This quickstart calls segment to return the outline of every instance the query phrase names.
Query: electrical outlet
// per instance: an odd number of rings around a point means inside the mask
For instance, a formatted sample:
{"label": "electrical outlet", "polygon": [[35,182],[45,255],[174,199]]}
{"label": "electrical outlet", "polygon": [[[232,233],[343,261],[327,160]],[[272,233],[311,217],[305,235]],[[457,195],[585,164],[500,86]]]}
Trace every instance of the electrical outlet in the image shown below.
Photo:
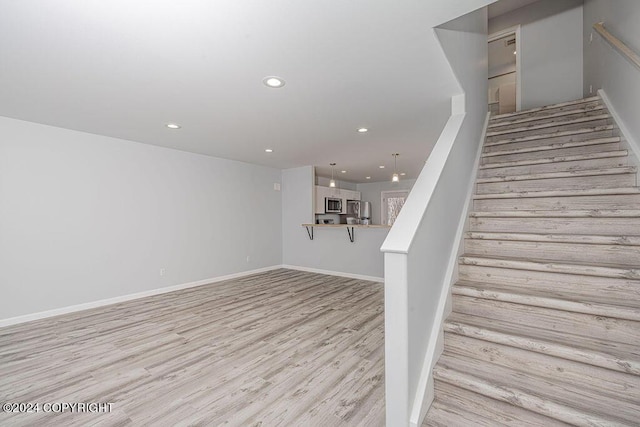
{"label": "electrical outlet", "polygon": [[247,256],[246,258],[246,262],[249,263],[250,261],[250,256]]}
{"label": "electrical outlet", "polygon": [[165,276],[166,270],[165,268],[161,268],[159,272],[159,275],[162,276],[160,277]]}
{"label": "electrical outlet", "polygon": [[281,191],[281,184],[279,183],[274,183],[273,186],[275,191]]}
{"label": "electrical outlet", "polygon": [[589,88],[589,93],[592,94],[593,92],[593,85],[590,85]]}

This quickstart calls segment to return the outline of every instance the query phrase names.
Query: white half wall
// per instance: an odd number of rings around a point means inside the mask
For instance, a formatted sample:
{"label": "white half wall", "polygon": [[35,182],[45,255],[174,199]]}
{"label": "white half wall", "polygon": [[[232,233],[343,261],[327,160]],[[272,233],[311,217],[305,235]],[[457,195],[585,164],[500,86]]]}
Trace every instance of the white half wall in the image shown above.
{"label": "white half wall", "polygon": [[314,170],[312,166],[282,170],[282,202],[283,264],[287,266],[337,273],[378,278],[383,278],[383,255],[379,250],[388,232],[388,228],[380,229],[355,229],[355,242],[350,242],[346,228],[314,228],[314,241],[310,240],[306,230],[301,224],[314,222],[313,202]]}
{"label": "white half wall", "polygon": [[619,125],[628,133],[627,138],[629,143],[633,145],[637,154],[640,150],[640,123],[638,119],[640,111],[640,70],[633,65],[607,43],[593,28],[593,23],[604,22],[605,28],[636,52],[640,54],[640,3],[636,0],[586,0],[584,4],[584,95],[589,97],[590,91],[595,94],[597,90],[602,89],[618,115]]}
{"label": "white half wall", "polygon": [[583,15],[583,0],[542,0],[489,20],[488,33],[492,34],[521,24],[521,37],[518,55],[521,68],[521,82],[522,110],[582,98],[583,90],[583,50],[582,37]]}
{"label": "white half wall", "polygon": [[281,193],[274,190],[274,183],[280,183],[281,171],[275,169],[0,117],[0,290],[0,319],[4,319],[108,299],[282,264]]}
{"label": "white half wall", "polygon": [[463,213],[474,178],[473,173],[486,119],[487,93],[487,12],[484,8],[436,28],[436,34],[460,87],[460,93],[452,97],[452,114],[415,184],[409,197],[382,247],[385,257],[385,359],[386,421],[389,426],[419,426],[430,403],[426,397],[426,386],[422,379],[425,362],[434,356],[436,344],[430,338],[438,333],[432,333],[439,325],[436,319],[442,294],[448,291],[457,252],[457,237]]}

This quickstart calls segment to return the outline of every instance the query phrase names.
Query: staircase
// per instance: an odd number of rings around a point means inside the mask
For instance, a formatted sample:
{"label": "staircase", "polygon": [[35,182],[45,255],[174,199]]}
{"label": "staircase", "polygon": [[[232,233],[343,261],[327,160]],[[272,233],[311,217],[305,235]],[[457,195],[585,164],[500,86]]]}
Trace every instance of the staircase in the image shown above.
{"label": "staircase", "polygon": [[637,171],[622,144],[612,119],[596,97],[491,118],[474,195],[469,229],[459,267],[459,280],[452,288],[452,312],[444,323],[444,351],[433,371],[436,396],[425,420],[425,426],[640,426],[640,190],[637,185]]}

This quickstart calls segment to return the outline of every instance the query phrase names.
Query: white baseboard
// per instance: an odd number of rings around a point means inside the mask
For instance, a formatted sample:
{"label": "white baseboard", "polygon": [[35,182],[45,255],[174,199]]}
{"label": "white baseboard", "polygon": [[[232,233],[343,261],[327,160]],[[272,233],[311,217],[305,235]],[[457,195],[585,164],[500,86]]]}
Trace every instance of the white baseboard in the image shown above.
{"label": "white baseboard", "polygon": [[266,267],[202,280],[181,284],[115,297],[51,310],[25,315],[4,319],[0,319],[0,327],[8,326],[71,313],[137,299],[162,294],[184,289],[201,286],[223,281],[277,269],[284,267],[280,265]]}
{"label": "white baseboard", "polygon": [[339,272],[312,268],[300,266],[286,265],[282,265],[281,268],[296,270],[314,273],[330,275],[343,277],[356,279],[361,280],[371,281],[383,283],[385,278],[379,277],[362,275],[343,272]]}

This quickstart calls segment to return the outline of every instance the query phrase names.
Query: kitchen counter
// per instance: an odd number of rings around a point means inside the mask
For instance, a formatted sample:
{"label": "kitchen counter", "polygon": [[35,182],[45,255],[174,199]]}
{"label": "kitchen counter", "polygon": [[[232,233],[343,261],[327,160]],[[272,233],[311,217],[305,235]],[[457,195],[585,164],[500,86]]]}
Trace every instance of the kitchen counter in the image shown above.
{"label": "kitchen counter", "polygon": [[384,225],[374,225],[352,224],[317,224],[307,223],[301,225],[306,228],[308,235],[310,240],[314,240],[314,228],[346,228],[350,242],[354,244],[355,238],[355,228],[364,229],[388,229],[392,226]]}
{"label": "kitchen counter", "polygon": [[314,224],[308,223],[310,224],[302,224],[303,227],[313,227],[336,228],[342,228],[346,227],[357,228],[389,228],[392,226],[386,225],[376,225],[368,224],[370,225],[358,224]]}

